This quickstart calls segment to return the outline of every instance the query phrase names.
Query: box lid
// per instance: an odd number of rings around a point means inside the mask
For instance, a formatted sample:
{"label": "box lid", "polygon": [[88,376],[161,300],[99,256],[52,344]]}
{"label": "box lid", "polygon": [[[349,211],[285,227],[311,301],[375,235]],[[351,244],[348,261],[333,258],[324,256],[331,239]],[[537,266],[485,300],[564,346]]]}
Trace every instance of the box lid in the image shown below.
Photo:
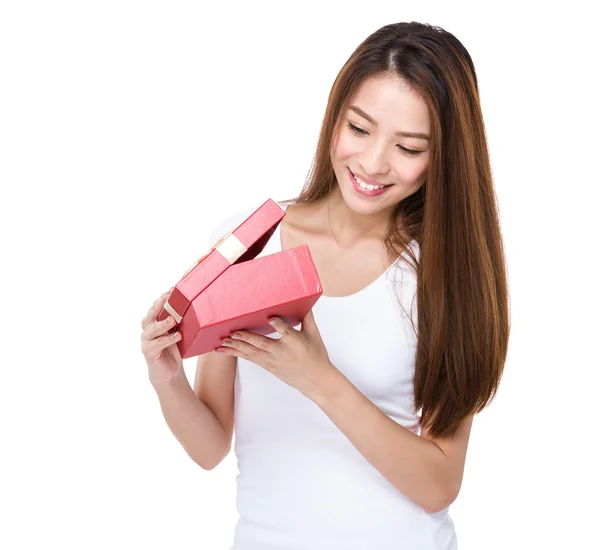
{"label": "box lid", "polygon": [[233,230],[227,233],[189,268],[172,290],[157,319],[162,320],[171,314],[178,324],[193,300],[216,279],[231,266],[253,259],[262,252],[278,225],[285,215],[285,211],[274,201],[269,198]]}

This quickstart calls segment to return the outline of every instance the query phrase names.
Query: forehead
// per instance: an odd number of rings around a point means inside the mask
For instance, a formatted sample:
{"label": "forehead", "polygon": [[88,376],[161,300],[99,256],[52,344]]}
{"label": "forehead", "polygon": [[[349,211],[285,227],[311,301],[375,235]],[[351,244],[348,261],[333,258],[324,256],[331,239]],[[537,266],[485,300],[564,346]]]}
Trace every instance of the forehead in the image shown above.
{"label": "forehead", "polygon": [[429,133],[430,129],[428,108],[424,100],[399,77],[391,75],[368,78],[361,83],[348,105],[355,105],[359,107],[376,120],[382,129],[389,129],[393,132],[401,130]]}

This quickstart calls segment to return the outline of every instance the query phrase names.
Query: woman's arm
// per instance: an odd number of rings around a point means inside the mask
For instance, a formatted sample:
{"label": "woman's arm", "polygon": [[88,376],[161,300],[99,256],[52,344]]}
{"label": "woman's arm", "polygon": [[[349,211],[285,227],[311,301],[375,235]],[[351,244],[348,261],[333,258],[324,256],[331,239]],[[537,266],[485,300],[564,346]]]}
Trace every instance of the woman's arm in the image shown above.
{"label": "woman's arm", "polygon": [[456,498],[460,490],[473,415],[466,418],[453,438],[435,440],[423,429],[420,436],[398,424],[379,409],[352,384],[337,368],[335,373],[331,376],[325,390],[312,399],[344,434],[363,456],[399,491],[422,507],[429,513],[435,513],[449,506]]}

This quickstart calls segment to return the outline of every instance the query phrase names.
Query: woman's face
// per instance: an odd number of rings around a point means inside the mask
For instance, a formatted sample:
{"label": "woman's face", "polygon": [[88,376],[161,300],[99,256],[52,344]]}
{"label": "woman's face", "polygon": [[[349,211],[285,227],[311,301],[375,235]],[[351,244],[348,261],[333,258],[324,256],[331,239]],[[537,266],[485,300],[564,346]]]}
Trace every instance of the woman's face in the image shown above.
{"label": "woman's face", "polygon": [[[364,81],[350,102],[347,111],[341,113],[340,132],[332,150],[331,159],[341,193],[347,205],[354,211],[365,214],[392,209],[397,204],[420,189],[424,182],[430,151],[430,145],[427,139],[398,135],[404,132],[420,133],[430,136],[429,110],[423,100],[396,76],[380,76]],[[382,193],[374,196],[364,196],[356,190],[349,170],[355,175],[384,185],[393,184]]]}

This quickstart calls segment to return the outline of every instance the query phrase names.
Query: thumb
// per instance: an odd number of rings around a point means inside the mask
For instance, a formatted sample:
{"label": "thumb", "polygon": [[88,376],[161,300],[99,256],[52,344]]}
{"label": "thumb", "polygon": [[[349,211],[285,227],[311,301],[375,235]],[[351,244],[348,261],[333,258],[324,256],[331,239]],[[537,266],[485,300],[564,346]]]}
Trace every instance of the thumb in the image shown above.
{"label": "thumb", "polygon": [[318,328],[314,319],[313,309],[311,309],[304,318],[302,322],[302,332],[314,333],[318,333]]}

